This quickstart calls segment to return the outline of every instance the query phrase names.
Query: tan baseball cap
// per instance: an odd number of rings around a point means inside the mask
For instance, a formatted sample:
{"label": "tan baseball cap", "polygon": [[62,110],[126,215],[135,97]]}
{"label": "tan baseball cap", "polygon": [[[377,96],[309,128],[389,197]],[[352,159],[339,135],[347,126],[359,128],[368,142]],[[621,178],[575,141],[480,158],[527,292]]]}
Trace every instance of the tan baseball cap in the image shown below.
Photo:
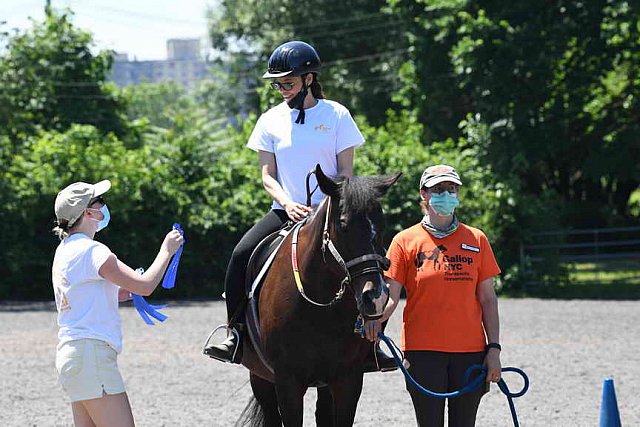
{"label": "tan baseball cap", "polygon": [[66,220],[71,225],[80,218],[92,199],[106,193],[111,187],[111,182],[108,180],[103,180],[97,183],[93,184],[82,182],[74,183],[61,190],[56,197],[54,210],[58,221]]}
{"label": "tan baseball cap", "polygon": [[463,185],[460,177],[454,168],[450,166],[441,164],[428,167],[424,170],[420,180],[420,190],[424,187],[429,188],[441,182],[449,181],[459,185]]}

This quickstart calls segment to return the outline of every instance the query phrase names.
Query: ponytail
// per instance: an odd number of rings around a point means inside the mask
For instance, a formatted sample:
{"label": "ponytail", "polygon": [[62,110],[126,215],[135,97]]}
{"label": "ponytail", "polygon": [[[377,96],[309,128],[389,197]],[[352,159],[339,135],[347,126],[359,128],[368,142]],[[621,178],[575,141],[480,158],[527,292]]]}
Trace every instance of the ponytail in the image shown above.
{"label": "ponytail", "polygon": [[313,72],[313,80],[310,86],[310,89],[312,94],[314,98],[319,99],[324,99],[326,98],[321,85],[317,79],[317,74]]}
{"label": "ponytail", "polygon": [[69,231],[70,227],[68,221],[66,220],[58,220],[60,221],[56,221],[56,225],[52,230],[55,235],[61,240],[63,240],[67,237],[69,236]]}
{"label": "ponytail", "polygon": [[82,216],[76,219],[71,225],[68,220],[64,219],[56,221],[56,226],[51,230],[61,241],[68,237],[70,233],[70,229],[74,227],[82,222]]}

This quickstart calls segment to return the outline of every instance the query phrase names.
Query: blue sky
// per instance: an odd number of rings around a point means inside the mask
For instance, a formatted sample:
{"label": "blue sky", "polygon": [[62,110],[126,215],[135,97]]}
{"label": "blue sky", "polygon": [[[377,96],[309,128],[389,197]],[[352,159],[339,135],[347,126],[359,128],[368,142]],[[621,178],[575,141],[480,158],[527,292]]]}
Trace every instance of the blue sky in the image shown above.
{"label": "blue sky", "polygon": [[[170,38],[205,37],[207,30],[205,14],[208,6],[213,7],[217,0],[51,0],[52,6],[56,8],[70,7],[75,13],[74,24],[93,33],[97,47],[103,49],[113,49],[119,52],[127,52],[132,60],[134,56],[139,60],[162,59],[166,58],[166,40]],[[17,28],[24,29],[30,27],[29,16],[38,20],[43,19],[45,0],[0,0],[0,21],[6,21],[5,29]]]}

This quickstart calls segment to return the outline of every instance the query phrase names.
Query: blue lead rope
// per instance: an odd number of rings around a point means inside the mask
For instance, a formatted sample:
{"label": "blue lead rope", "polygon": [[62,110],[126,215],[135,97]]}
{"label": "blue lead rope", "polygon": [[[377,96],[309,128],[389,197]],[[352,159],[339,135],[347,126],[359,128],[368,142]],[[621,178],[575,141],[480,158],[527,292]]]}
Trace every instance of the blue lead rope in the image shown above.
{"label": "blue lead rope", "polygon": [[[154,323],[150,316],[161,322],[163,322],[169,317],[157,311],[168,306],[166,305],[151,305],[141,296],[135,293],[131,293],[133,304],[143,321],[149,325],[154,325]],[[180,247],[176,252],[170,264],[167,269],[165,276],[162,283],[162,288],[170,289],[175,286],[176,275],[178,266],[183,249],[184,241]],[[173,229],[178,230],[182,236],[185,234],[179,223],[173,223]],[[144,273],[144,269],[139,268],[135,271],[140,274]]]}
{"label": "blue lead rope", "polygon": [[[162,287],[166,289],[170,289],[174,287],[175,283],[178,266],[181,256],[183,250],[184,240],[180,247],[175,254],[171,262],[168,267],[164,278],[162,283]],[[173,223],[173,229],[179,231],[181,235],[184,235],[184,232],[179,223]]]}
{"label": "blue lead rope", "polygon": [[[485,381],[486,377],[486,369],[481,365],[472,365],[465,371],[464,380],[466,384],[462,389],[453,392],[445,393],[440,393],[434,392],[425,388],[415,381],[403,364],[392,341],[381,332],[377,335],[387,345],[391,352],[396,363],[403,373],[407,381],[423,393],[433,397],[444,398],[449,398],[456,397],[475,390],[481,386]],[[524,383],[522,390],[516,393],[511,393],[505,381],[501,378],[497,384],[502,392],[506,395],[511,413],[514,426],[519,427],[515,406],[513,402],[513,398],[521,397],[526,393],[529,387],[529,378],[523,370],[513,367],[506,367],[501,370],[503,372],[515,372],[522,376]],[[473,381],[469,381],[471,376],[475,371],[480,371]]]}

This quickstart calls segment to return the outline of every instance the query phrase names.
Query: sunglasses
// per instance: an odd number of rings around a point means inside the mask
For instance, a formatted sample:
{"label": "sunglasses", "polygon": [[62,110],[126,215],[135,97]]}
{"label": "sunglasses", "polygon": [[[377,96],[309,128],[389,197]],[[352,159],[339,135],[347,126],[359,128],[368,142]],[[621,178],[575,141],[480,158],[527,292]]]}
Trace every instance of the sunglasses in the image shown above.
{"label": "sunglasses", "polygon": [[444,191],[448,191],[450,193],[457,193],[459,190],[460,186],[456,184],[438,184],[428,189],[429,192],[435,194],[440,194],[444,192]]}
{"label": "sunglasses", "polygon": [[91,199],[88,206],[91,206],[96,203],[104,204],[102,205],[106,204],[102,196],[99,196],[92,199]]}
{"label": "sunglasses", "polygon": [[295,85],[295,82],[282,82],[282,83],[274,81],[270,83],[271,88],[275,90],[283,90],[288,91],[292,89]]}

